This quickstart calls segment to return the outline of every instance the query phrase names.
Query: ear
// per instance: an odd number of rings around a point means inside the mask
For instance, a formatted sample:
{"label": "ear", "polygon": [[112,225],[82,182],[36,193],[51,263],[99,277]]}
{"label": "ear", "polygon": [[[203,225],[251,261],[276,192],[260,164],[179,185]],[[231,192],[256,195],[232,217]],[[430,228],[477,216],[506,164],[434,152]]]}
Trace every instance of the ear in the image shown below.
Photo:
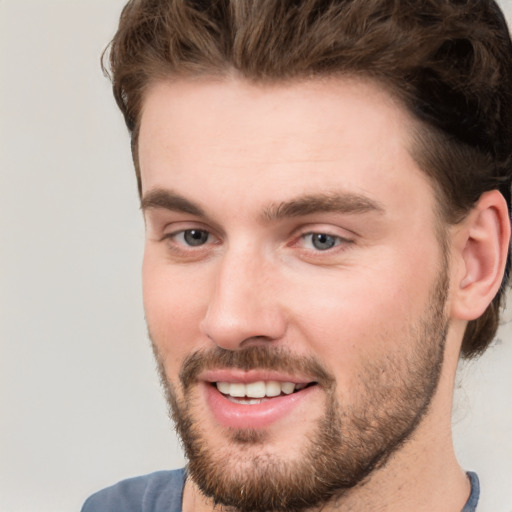
{"label": "ear", "polygon": [[455,253],[453,255],[457,261],[451,306],[452,317],[469,321],[480,317],[498,292],[503,278],[510,241],[510,220],[506,202],[500,191],[494,190],[483,194],[469,214],[461,223],[456,235]]}

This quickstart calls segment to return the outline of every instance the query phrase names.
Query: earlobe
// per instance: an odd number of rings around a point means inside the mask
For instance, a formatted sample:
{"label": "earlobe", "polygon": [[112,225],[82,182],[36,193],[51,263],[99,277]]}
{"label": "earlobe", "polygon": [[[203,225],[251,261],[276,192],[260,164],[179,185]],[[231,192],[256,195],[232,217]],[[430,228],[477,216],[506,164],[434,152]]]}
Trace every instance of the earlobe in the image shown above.
{"label": "earlobe", "polygon": [[461,264],[453,292],[452,309],[452,317],[469,321],[481,316],[498,291],[503,278],[510,241],[510,222],[508,209],[504,197],[496,189],[482,195],[476,205],[463,222],[456,257]]}

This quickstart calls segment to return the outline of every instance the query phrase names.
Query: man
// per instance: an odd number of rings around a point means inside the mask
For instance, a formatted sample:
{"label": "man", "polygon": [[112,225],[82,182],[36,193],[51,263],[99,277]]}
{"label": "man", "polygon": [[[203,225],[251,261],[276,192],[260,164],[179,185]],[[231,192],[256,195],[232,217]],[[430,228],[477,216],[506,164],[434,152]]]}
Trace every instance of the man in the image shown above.
{"label": "man", "polygon": [[356,0],[249,1],[135,0],[126,5],[110,53],[114,94],[129,127],[146,229],[143,282],[148,327],[170,408],[189,461],[186,470],[158,473],[122,482],[89,498],[82,510],[207,511],[476,511],[479,492],[477,475],[460,468],[453,451],[450,421],[457,360],[482,353],[495,335],[508,266],[512,123],[512,47],[505,22],[495,2]]}

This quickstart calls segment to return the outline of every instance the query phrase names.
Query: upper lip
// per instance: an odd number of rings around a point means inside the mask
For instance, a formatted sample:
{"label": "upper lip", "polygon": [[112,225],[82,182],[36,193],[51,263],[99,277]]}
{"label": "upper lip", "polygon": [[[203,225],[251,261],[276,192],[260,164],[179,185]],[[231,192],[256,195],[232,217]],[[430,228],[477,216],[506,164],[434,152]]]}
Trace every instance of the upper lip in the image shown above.
{"label": "upper lip", "polygon": [[271,370],[249,370],[247,371],[239,369],[215,369],[202,372],[199,376],[200,381],[212,383],[216,382],[247,383],[263,381],[291,382],[297,384],[308,384],[316,380],[303,376],[299,376]]}

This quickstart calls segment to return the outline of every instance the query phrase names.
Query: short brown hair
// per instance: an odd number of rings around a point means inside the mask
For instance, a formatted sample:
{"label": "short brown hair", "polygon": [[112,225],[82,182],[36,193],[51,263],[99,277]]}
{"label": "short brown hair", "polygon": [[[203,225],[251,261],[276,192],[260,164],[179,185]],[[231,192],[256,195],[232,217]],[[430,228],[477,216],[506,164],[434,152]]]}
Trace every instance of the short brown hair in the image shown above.
{"label": "short brown hair", "polygon": [[[499,189],[510,207],[512,147],[512,45],[504,17],[495,2],[488,0],[173,0],[130,0],[123,10],[118,30],[110,46],[109,59],[114,95],[132,135],[132,148],[139,186],[141,190],[137,151],[137,142],[142,102],[146,88],[156,80],[178,76],[225,75],[234,71],[245,79],[257,82],[272,82],[347,73],[365,76],[382,83],[401,101],[420,125],[412,152],[419,165],[432,180],[443,218],[448,223],[459,223],[485,191]],[[484,351],[495,335],[498,326],[500,305],[508,279],[510,254],[501,289],[482,316],[468,324],[462,344],[462,356],[469,358]]]}

